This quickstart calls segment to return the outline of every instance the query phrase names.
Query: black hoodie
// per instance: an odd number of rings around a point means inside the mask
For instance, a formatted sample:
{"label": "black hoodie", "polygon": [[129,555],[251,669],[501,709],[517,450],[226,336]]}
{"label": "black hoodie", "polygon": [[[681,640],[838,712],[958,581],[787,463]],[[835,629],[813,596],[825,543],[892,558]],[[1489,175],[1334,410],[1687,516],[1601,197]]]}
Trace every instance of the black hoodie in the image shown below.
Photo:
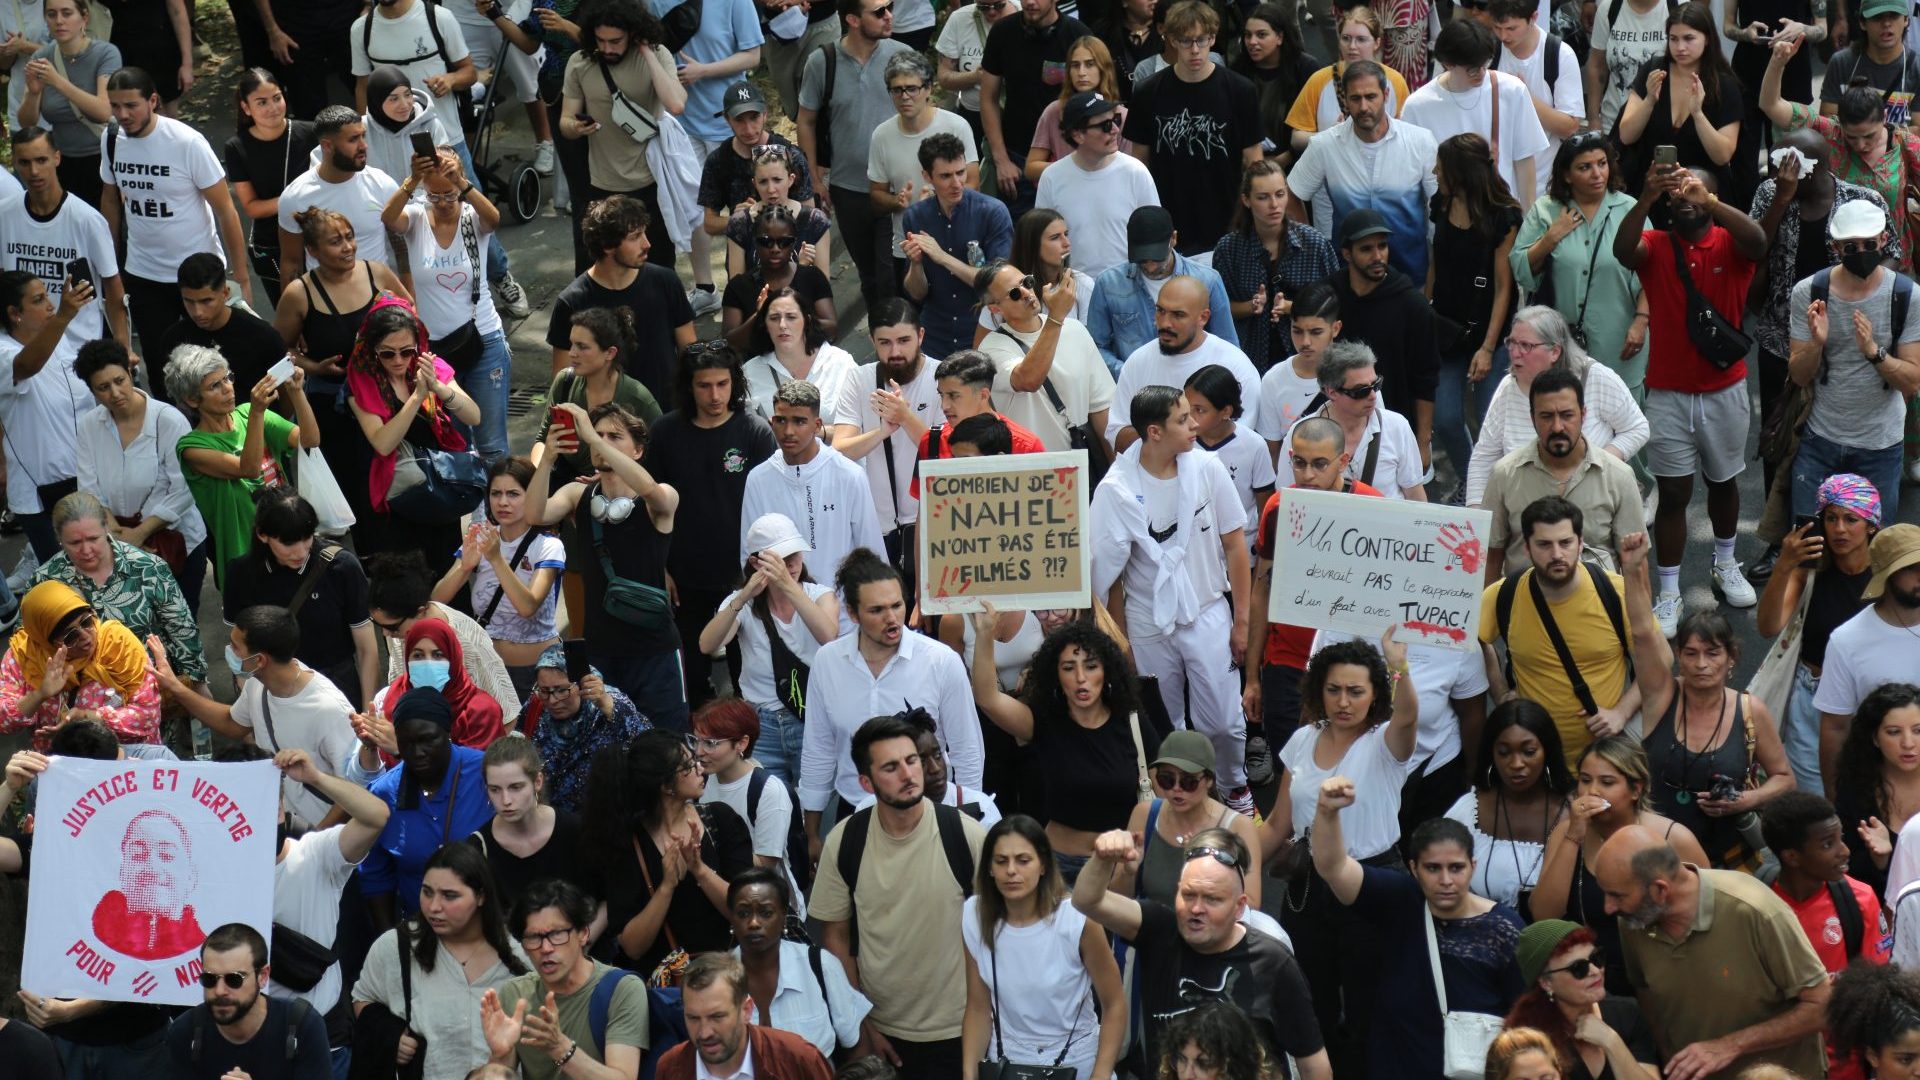
{"label": "black hoodie", "polygon": [[1387,407],[1413,422],[1415,401],[1433,402],[1439,377],[1440,358],[1433,312],[1427,299],[1407,274],[1391,268],[1385,280],[1366,297],[1353,293],[1350,272],[1344,268],[1332,278],[1339,299],[1343,340],[1367,344],[1375,354],[1377,375],[1383,380],[1382,399]]}

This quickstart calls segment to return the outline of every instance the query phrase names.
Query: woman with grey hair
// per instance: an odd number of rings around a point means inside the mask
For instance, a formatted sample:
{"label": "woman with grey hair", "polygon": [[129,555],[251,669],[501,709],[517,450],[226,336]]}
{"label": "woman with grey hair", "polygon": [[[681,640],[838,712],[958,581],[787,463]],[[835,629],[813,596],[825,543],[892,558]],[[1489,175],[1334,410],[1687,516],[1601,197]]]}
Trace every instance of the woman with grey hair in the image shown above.
{"label": "woman with grey hair", "polygon": [[[210,534],[216,588],[223,588],[227,563],[250,548],[253,533],[254,495],[258,489],[292,483],[288,469],[297,450],[320,446],[319,424],[303,389],[306,372],[298,367],[286,385],[268,374],[255,384],[247,404],[238,404],[228,363],[216,348],[182,345],[172,353],[164,373],[169,394],[194,422],[194,428],[175,444],[185,480]],[[287,400],[298,419],[298,427],[267,409],[277,396]]]}
{"label": "woman with grey hair", "polygon": [[1534,377],[1551,367],[1563,367],[1580,379],[1584,387],[1584,433],[1590,446],[1604,449],[1627,461],[1649,440],[1650,425],[1621,376],[1609,365],[1597,363],[1571,334],[1566,318],[1552,307],[1533,305],[1516,312],[1506,343],[1510,358],[1510,371],[1495,390],[1472,453],[1466,479],[1466,505],[1479,506],[1495,464],[1508,453],[1536,439],[1529,408],[1529,391]]}

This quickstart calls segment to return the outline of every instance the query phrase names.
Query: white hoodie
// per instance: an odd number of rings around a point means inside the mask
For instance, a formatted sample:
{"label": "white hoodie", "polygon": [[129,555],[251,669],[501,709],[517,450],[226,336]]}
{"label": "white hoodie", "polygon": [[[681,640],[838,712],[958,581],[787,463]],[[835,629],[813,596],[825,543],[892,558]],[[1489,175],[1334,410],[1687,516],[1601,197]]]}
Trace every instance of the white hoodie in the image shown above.
{"label": "white hoodie", "polygon": [[[412,143],[411,136],[414,131],[429,131],[436,147],[451,148],[454,142],[439,119],[431,97],[425,90],[416,87],[411,90],[414,100],[413,115],[397,132],[389,130],[368,114],[363,114],[362,120],[366,128],[369,167],[377,168],[399,183],[411,174]],[[310,167],[318,167],[322,150],[317,147],[310,153]],[[424,199],[424,188],[415,192],[415,200]],[[467,177],[469,181],[478,181],[473,177]]]}
{"label": "white hoodie", "polygon": [[855,548],[866,547],[884,559],[885,549],[865,471],[832,447],[823,446],[813,460],[802,466],[788,466],[779,450],[748,473],[741,511],[740,563],[746,564],[745,533],[760,515],[778,512],[790,518],[813,548],[804,559],[814,580],[831,584],[842,560]]}

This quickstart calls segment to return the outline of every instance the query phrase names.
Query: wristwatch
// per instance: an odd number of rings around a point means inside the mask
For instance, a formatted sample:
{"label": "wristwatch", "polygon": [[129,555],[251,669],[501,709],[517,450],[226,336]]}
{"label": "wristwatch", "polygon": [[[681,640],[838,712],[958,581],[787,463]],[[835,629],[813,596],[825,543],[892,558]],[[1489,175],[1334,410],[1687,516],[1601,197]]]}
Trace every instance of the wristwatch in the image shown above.
{"label": "wristwatch", "polygon": [[1874,352],[1866,358],[1869,363],[1875,366],[1881,365],[1888,357],[1886,349],[1882,346],[1876,345]]}

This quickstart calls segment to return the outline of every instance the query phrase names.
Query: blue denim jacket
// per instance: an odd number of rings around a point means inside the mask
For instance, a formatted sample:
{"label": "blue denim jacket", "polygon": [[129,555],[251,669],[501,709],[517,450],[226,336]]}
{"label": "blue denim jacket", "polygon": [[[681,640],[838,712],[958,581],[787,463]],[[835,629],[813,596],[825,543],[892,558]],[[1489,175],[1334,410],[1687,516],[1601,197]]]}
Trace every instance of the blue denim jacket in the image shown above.
{"label": "blue denim jacket", "polygon": [[[1136,263],[1128,262],[1108,268],[1097,279],[1086,325],[1110,371],[1117,377],[1124,362],[1133,351],[1155,339],[1154,296],[1145,283],[1143,273]],[[1176,253],[1174,274],[1192,276],[1206,284],[1209,292],[1210,316],[1206,331],[1238,347],[1239,337],[1232,318],[1229,299],[1222,280],[1216,272]]]}

